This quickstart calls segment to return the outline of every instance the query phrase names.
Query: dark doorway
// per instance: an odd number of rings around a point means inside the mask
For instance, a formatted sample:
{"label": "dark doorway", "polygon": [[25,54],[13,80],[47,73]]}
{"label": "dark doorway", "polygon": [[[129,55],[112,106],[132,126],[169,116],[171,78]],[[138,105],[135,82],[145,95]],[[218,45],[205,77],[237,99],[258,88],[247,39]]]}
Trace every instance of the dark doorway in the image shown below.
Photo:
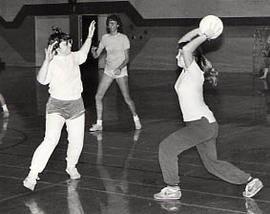
{"label": "dark doorway", "polygon": [[[80,66],[81,70],[81,76],[84,90],[82,95],[84,100],[85,106],[85,107],[93,109],[95,109],[95,96],[98,84],[98,60],[93,58],[91,54],[91,52],[89,52],[88,57],[85,63]],[[98,18],[97,16],[89,15],[83,15],[80,20],[81,20],[81,38],[82,44],[83,44],[88,34],[88,29],[90,24],[92,20],[96,20],[96,28],[95,33],[92,40],[92,45],[97,46],[98,42],[98,36],[97,32],[98,32],[97,26]]]}

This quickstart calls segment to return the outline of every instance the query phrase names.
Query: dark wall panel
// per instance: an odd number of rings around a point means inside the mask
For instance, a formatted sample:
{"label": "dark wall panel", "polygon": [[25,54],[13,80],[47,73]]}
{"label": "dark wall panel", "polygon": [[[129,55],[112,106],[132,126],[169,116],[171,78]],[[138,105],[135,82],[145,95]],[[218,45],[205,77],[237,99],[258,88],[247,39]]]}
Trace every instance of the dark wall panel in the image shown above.
{"label": "dark wall panel", "polygon": [[27,16],[18,27],[11,28],[7,28],[0,24],[0,45],[1,47],[0,58],[2,58],[4,62],[14,65],[34,65],[35,57],[35,32],[34,17],[30,16]]}

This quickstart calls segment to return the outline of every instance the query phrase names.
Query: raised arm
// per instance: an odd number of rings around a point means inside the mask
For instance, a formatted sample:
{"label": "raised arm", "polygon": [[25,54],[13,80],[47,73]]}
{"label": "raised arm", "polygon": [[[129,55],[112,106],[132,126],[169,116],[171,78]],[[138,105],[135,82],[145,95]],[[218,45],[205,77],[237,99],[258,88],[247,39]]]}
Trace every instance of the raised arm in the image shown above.
{"label": "raised arm", "polygon": [[183,36],[182,36],[178,42],[179,43],[184,42],[188,42],[190,41],[195,37],[201,34],[199,28],[195,28],[197,29],[194,29],[190,31]]}
{"label": "raised arm", "polygon": [[183,47],[183,56],[186,68],[187,67],[189,67],[192,62],[194,57],[193,58],[193,53],[201,44],[207,40],[207,39],[206,35],[202,34],[204,35],[199,35],[199,36],[192,40],[187,44]]}
{"label": "raised arm", "polygon": [[42,84],[45,85],[49,83],[48,80],[48,71],[49,65],[54,56],[56,52],[53,49],[54,45],[58,42],[54,42],[54,43],[48,46],[49,47],[45,49],[45,58],[41,67],[39,71],[38,72],[37,77],[37,81]]}
{"label": "raised arm", "polygon": [[[216,25],[213,25],[203,33],[201,32],[199,28],[197,28],[191,31],[185,35],[179,40],[180,42],[189,41],[183,48],[183,55],[186,68],[187,67],[189,67],[193,60],[193,52],[203,43],[207,40],[209,40],[212,38],[217,38],[213,36],[216,34],[216,29],[220,26]],[[189,38],[190,40],[190,41],[188,40]]]}
{"label": "raised arm", "polygon": [[95,29],[95,23],[97,23],[93,20],[89,26],[88,31],[88,35],[84,43],[80,49],[80,51],[84,52],[87,55],[88,54],[92,43],[92,39]]}

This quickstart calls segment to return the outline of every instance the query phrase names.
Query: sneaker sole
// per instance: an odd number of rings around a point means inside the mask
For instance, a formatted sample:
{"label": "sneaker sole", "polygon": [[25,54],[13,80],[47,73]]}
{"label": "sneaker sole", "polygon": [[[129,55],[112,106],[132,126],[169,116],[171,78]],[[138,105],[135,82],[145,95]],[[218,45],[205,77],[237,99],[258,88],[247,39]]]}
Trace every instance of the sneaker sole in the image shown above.
{"label": "sneaker sole", "polygon": [[162,198],[156,197],[154,194],[154,199],[160,201],[167,201],[174,200],[178,200],[182,197],[180,196],[181,197],[167,198]]}
{"label": "sneaker sole", "polygon": [[77,180],[81,178],[81,176],[73,177],[70,176],[70,179],[75,180]]}
{"label": "sneaker sole", "polygon": [[89,132],[95,132],[102,131],[104,129],[92,130],[89,129]]}
{"label": "sneaker sole", "polygon": [[160,201],[167,201],[174,200],[178,200],[182,197],[176,198],[156,198],[154,197],[155,200]]}

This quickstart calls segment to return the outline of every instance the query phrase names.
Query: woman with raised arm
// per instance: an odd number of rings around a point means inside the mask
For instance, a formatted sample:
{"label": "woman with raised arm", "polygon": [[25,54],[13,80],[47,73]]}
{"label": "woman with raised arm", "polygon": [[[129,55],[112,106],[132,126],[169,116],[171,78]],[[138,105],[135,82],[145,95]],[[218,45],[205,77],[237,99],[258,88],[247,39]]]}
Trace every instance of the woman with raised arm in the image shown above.
{"label": "woman with raised arm", "polygon": [[203,98],[204,68],[207,64],[200,50],[200,45],[207,40],[212,38],[215,30],[215,24],[210,30],[203,33],[197,28],[189,32],[180,39],[178,43],[179,50],[176,57],[178,65],[183,69],[175,84],[175,88],[179,101],[185,124],[184,127],[173,133],[160,143],[159,150],[159,161],[164,181],[167,186],[162,189],[159,193],[153,195],[156,200],[169,200],[181,198],[181,191],[179,185],[180,181],[178,169],[178,155],[184,151],[195,146],[197,149],[204,165],[209,172],[225,181],[235,184],[247,184],[243,195],[246,197],[253,197],[263,186],[262,182],[257,178],[253,178],[248,174],[229,163],[218,159],[216,147],[216,141],[218,134],[218,124],[212,112],[205,103]]}
{"label": "woman with raised arm", "polygon": [[50,97],[47,103],[46,110],[46,127],[44,140],[35,151],[32,160],[28,176],[24,179],[23,184],[25,187],[33,191],[37,182],[39,179],[38,174],[43,171],[51,155],[58,143],[61,133],[62,127],[66,124],[68,136],[68,145],[66,157],[66,171],[69,175],[71,179],[79,179],[81,176],[76,167],[83,147],[85,118],[85,110],[81,94],[83,90],[82,85],[79,65],[85,62],[91,46],[93,34],[95,29],[95,21],[92,21],[88,30],[88,36],[82,47],[76,52],[71,51],[73,41],[69,35],[69,34],[62,32],[58,29],[49,37],[48,44],[48,48],[45,49],[45,59],[37,75],[38,82],[44,85],[49,84],[49,91]]}

